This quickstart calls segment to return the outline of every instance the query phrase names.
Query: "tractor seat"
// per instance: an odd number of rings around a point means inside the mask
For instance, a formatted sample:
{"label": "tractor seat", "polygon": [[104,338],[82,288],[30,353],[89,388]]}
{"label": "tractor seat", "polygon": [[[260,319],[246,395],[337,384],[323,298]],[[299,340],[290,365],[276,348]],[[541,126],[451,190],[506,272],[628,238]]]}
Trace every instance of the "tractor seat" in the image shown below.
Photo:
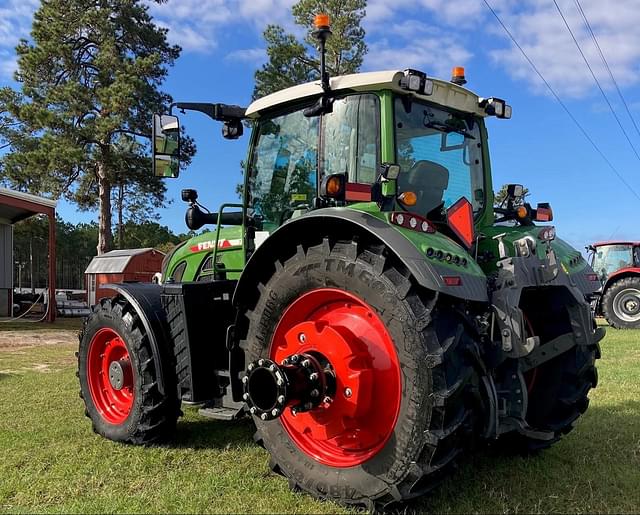
{"label": "tractor seat", "polygon": [[417,196],[417,203],[409,210],[422,216],[426,216],[430,212],[442,204],[444,192],[447,189],[449,181],[449,173],[448,169],[437,163],[426,160],[420,160],[415,162],[409,171],[400,174],[398,180],[399,192],[406,191],[413,191]]}

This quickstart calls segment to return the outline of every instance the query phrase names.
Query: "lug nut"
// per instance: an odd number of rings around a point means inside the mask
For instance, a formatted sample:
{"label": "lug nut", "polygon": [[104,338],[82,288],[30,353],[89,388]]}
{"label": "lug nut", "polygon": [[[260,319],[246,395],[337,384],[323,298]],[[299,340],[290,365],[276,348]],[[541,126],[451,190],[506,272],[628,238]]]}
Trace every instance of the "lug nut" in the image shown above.
{"label": "lug nut", "polygon": [[284,383],[285,382],[281,379],[277,379],[276,383],[278,387],[279,386],[282,386]]}
{"label": "lug nut", "polygon": [[278,409],[273,409],[271,412],[272,416],[277,417],[279,414],[280,413]]}
{"label": "lug nut", "polygon": [[262,413],[260,417],[263,421],[267,420],[268,416],[266,413]]}
{"label": "lug nut", "polygon": [[290,359],[292,363],[297,363],[299,359],[299,356],[296,354],[294,354]]}
{"label": "lug nut", "polygon": [[258,361],[258,365],[261,366],[263,366],[264,362],[264,360],[263,359],[259,359]]}
{"label": "lug nut", "polygon": [[300,343],[305,343],[306,339],[306,335],[304,333],[300,333],[298,336],[298,339]]}
{"label": "lug nut", "polygon": [[332,401],[331,397],[327,396],[325,396],[323,400],[323,403],[328,404],[330,404]]}
{"label": "lug nut", "polygon": [[311,364],[309,360],[308,359],[304,359],[301,363],[304,368],[309,368],[309,367]]}
{"label": "lug nut", "polygon": [[250,363],[247,368],[248,372],[249,371],[253,370],[254,366],[254,364],[252,363]]}
{"label": "lug nut", "polygon": [[269,370],[273,372],[274,370],[275,372],[275,365],[273,364],[269,366]]}
{"label": "lug nut", "polygon": [[312,381],[316,381],[318,378],[319,377],[317,373],[314,372],[309,375],[309,379]]}
{"label": "lug nut", "polygon": [[298,409],[296,407],[292,407],[291,409],[291,413],[293,417],[297,416],[298,412]]}
{"label": "lug nut", "polygon": [[282,360],[281,364],[284,366],[288,365],[289,364],[289,360],[286,358]]}
{"label": "lug nut", "polygon": [[244,393],[243,396],[243,400],[247,401],[249,399],[249,395],[248,393]]}
{"label": "lug nut", "polygon": [[285,401],[285,397],[282,395],[280,395],[277,399],[278,403],[283,404]]}
{"label": "lug nut", "polygon": [[248,376],[245,375],[242,379],[242,381],[245,385],[248,381]]}
{"label": "lug nut", "polygon": [[255,407],[251,407],[250,409],[250,413],[253,414],[255,414],[257,410],[256,409]]}
{"label": "lug nut", "polygon": [[352,391],[351,389],[347,387],[347,388],[344,389],[344,393],[345,397],[349,398],[351,397],[353,392]]}
{"label": "lug nut", "polygon": [[315,389],[311,391],[310,394],[313,397],[318,397],[319,395],[319,391],[316,389]]}

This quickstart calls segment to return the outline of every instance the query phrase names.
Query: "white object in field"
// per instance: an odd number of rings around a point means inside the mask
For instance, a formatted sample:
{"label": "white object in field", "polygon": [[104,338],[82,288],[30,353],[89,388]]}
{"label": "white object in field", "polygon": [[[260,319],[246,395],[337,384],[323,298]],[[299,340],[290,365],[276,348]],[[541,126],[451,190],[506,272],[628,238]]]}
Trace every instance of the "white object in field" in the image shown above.
{"label": "white object in field", "polygon": [[266,240],[270,233],[267,231],[256,231],[255,233],[255,237],[254,241],[255,245],[255,248],[257,248]]}

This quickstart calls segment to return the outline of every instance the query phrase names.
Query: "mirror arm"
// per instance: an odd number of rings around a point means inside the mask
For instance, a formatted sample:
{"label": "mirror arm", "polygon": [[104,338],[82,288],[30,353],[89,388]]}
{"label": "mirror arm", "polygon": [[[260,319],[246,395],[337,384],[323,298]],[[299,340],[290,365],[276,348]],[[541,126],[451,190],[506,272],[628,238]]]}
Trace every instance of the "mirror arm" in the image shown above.
{"label": "mirror arm", "polygon": [[235,105],[230,105],[219,103],[215,104],[211,103],[177,102],[170,104],[170,112],[171,114],[174,107],[181,110],[188,110],[202,112],[211,118],[216,121],[230,121],[245,119],[246,108]]}

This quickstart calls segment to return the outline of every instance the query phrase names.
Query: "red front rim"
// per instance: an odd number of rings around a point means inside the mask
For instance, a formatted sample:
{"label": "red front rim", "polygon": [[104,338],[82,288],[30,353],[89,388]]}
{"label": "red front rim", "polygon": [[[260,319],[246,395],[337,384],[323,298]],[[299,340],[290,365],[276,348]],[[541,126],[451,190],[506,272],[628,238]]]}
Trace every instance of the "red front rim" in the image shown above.
{"label": "red front rim", "polygon": [[[93,335],[90,343],[87,364],[87,377],[92,400],[98,412],[104,420],[112,424],[120,424],[126,420],[131,410],[134,400],[134,382],[129,353],[124,341],[118,333],[110,328],[102,328]],[[117,364],[118,369],[121,373],[118,378],[114,378],[113,363]]]}
{"label": "red front rim", "polygon": [[329,362],[335,374],[336,387],[330,403],[324,403],[315,409],[294,415],[287,409],[279,419],[288,435],[303,452],[321,463],[336,467],[351,467],[362,463],[376,455],[384,446],[393,432],[399,412],[401,393],[400,367],[392,338],[374,309],[355,295],[338,289],[323,288],[310,291],[297,299],[287,308],[277,326],[272,339],[269,358],[279,363],[292,354],[307,353],[322,355]]}

